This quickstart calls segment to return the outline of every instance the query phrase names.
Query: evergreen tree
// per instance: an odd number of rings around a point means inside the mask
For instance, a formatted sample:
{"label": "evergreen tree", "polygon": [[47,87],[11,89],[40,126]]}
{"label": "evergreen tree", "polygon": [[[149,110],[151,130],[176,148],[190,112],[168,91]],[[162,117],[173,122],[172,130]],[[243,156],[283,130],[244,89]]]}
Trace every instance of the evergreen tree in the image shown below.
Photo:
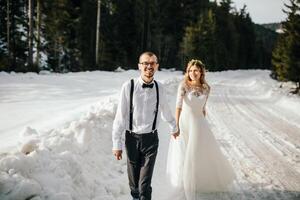
{"label": "evergreen tree", "polygon": [[40,57],[41,35],[41,17],[42,13],[41,8],[41,0],[37,0],[36,3],[36,56],[35,65],[39,70],[40,68]]}
{"label": "evergreen tree", "polygon": [[219,70],[234,69],[238,68],[238,62],[237,64],[238,56],[238,46],[239,36],[235,26],[232,14],[230,14],[232,1],[230,0],[221,0],[221,5],[216,7],[216,25],[217,23],[216,30],[216,49],[217,61],[216,65],[218,66],[215,68]]}
{"label": "evergreen tree", "polygon": [[1,25],[0,34],[0,70],[11,71],[26,71],[25,65],[26,61],[26,50],[27,48],[26,41],[23,39],[26,38],[26,28],[25,1],[22,0],[18,1],[6,0],[4,1],[0,1],[0,27]]}
{"label": "evergreen tree", "polygon": [[9,60],[10,50],[9,46],[10,42],[10,35],[9,37],[10,31],[10,0],[5,0],[7,1],[0,1],[0,24],[2,28],[0,30],[0,71],[5,70],[5,71],[9,71]]}
{"label": "evergreen tree", "polygon": [[289,80],[295,82],[297,86],[295,93],[298,93],[300,89],[300,13],[299,15],[300,9],[300,4],[299,0],[290,0],[290,5],[285,5],[289,10],[284,12],[288,15],[287,21],[283,22],[283,29],[284,33],[279,37],[276,47],[273,52],[272,62],[274,66],[276,75],[279,80]]}
{"label": "evergreen tree", "polygon": [[43,31],[44,36],[47,41],[44,48],[48,55],[48,64],[50,69],[57,72],[73,71],[77,71],[81,69],[73,68],[78,66],[78,59],[79,55],[78,46],[78,41],[77,37],[79,20],[78,19],[77,7],[76,2],[72,2],[71,0],[55,0],[51,1],[48,1],[43,4],[46,15],[44,21],[45,27]]}
{"label": "evergreen tree", "polygon": [[160,56],[160,66],[167,68],[180,68],[180,66],[183,66],[183,62],[181,61],[182,57],[180,54],[180,43],[181,43],[184,30],[185,7],[186,5],[182,3],[186,1],[175,0],[175,1],[168,0],[164,1],[160,1],[156,11],[158,11],[156,20],[158,23],[152,25],[153,35],[157,35],[156,37],[152,37],[152,43],[155,44],[154,48],[158,53],[159,58]]}
{"label": "evergreen tree", "polygon": [[28,0],[28,34],[27,38],[28,42],[28,70],[31,71],[35,71],[33,65],[33,8],[34,10],[33,0]]}
{"label": "evergreen tree", "polygon": [[216,65],[216,51],[215,47],[216,43],[216,37],[215,33],[216,27],[215,17],[213,12],[210,8],[209,10],[199,16],[199,18],[196,24],[187,27],[185,33],[183,40],[182,46],[185,57],[185,62],[188,62],[189,59],[197,58],[203,61],[206,65],[208,69],[213,70]]}
{"label": "evergreen tree", "polygon": [[244,6],[240,11],[240,12],[235,14],[235,25],[239,36],[238,43],[238,47],[237,56],[238,58],[236,64],[238,68],[247,69],[247,68],[256,67],[255,64],[255,45],[256,37],[253,24],[251,19],[249,15],[250,14],[246,12],[246,6]]}
{"label": "evergreen tree", "polygon": [[276,78],[281,81],[287,81],[288,73],[288,67],[289,69],[288,62],[289,57],[288,59],[286,52],[287,46],[284,40],[284,36],[282,35],[280,35],[278,41],[276,45],[276,47],[273,51],[272,56],[272,64],[274,65],[275,71],[275,78]]}
{"label": "evergreen tree", "polygon": [[[32,0],[34,16],[28,15],[28,1],[22,0],[16,1],[6,0],[0,2],[0,25],[5,28],[0,30],[0,69],[10,71],[38,71],[31,66],[31,55],[35,55],[32,50],[36,50],[36,66],[43,64],[42,68],[60,72],[90,70],[113,70],[119,66],[136,69],[138,56],[144,51],[153,51],[159,56],[160,66],[166,68],[170,67],[180,69],[185,66],[187,61],[192,58],[201,58],[210,70],[220,70],[244,68],[253,68],[259,66],[269,68],[271,51],[276,34],[252,23],[251,19],[245,8],[238,12],[234,12],[231,0],[222,0],[219,4],[206,0],[121,0],[101,0],[100,17],[101,28],[97,28],[97,7],[99,0]],[[40,61],[40,54],[47,60]],[[296,48],[289,45],[291,49]],[[34,44],[37,48],[32,48]]]}
{"label": "evergreen tree", "polygon": [[256,39],[255,44],[254,60],[258,68],[271,69],[272,67],[271,61],[272,55],[272,50],[274,49],[275,45],[277,39],[279,34],[274,31],[264,27],[265,26],[254,24],[254,30]]}
{"label": "evergreen tree", "polygon": [[9,36],[10,42],[9,46],[10,50],[9,63],[9,69],[10,71],[25,72],[29,70],[26,66],[28,53],[28,47],[26,37],[27,39],[27,33],[28,29],[27,24],[27,12],[26,14],[27,8],[26,1],[24,0],[21,0],[17,1],[10,1],[10,38]]}
{"label": "evergreen tree", "polygon": [[95,52],[96,56],[95,54],[96,59],[95,57],[96,66],[100,65],[99,64],[99,51],[100,35],[100,28],[101,6],[101,0],[98,0],[97,3],[97,19],[96,34],[96,42],[95,47],[96,45]]}

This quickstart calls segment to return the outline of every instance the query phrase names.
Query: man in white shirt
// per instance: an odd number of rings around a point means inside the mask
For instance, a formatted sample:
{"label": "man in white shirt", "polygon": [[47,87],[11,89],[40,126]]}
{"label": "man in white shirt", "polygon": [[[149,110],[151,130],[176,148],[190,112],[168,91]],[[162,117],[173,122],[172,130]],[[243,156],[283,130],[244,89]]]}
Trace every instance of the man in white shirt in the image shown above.
{"label": "man in white shirt", "polygon": [[154,80],[154,75],[159,66],[157,56],[151,52],[143,52],[139,58],[139,69],[141,73],[140,77],[128,81],[123,84],[120,97],[116,115],[113,125],[112,137],[113,143],[113,153],[118,161],[122,158],[122,151],[124,148],[124,134],[125,136],[125,147],[127,155],[127,168],[129,183],[131,194],[134,200],[150,200],[152,191],[151,182],[154,166],[158,148],[158,141],[157,128],[159,121],[157,117],[160,113],[163,120],[169,123],[172,135],[175,137],[179,134],[177,129],[175,120],[169,108],[163,86]]}

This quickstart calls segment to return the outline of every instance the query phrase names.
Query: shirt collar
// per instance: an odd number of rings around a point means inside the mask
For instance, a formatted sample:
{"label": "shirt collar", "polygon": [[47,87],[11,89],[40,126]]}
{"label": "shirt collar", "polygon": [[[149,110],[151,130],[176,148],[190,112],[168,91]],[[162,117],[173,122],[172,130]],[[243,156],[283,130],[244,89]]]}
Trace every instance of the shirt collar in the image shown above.
{"label": "shirt collar", "polygon": [[139,82],[141,86],[144,82],[144,84],[149,84],[154,83],[154,79],[149,83],[147,83],[143,80],[141,76],[138,78],[138,82]]}

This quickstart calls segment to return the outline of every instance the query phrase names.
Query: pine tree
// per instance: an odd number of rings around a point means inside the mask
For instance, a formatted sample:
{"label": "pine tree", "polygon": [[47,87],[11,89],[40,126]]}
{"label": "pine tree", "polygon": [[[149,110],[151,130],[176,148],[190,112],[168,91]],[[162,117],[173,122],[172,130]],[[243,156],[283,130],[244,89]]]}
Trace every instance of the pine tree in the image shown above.
{"label": "pine tree", "polygon": [[188,60],[195,58],[202,60],[206,65],[208,69],[213,70],[216,65],[216,60],[215,45],[216,37],[215,32],[216,26],[215,17],[213,11],[210,9],[204,13],[200,15],[198,21],[193,25],[186,28],[185,34],[182,45],[183,50],[185,57],[185,62],[188,62]]}
{"label": "pine tree", "polygon": [[173,67],[180,68],[186,64],[182,60],[182,54],[180,51],[180,44],[182,40],[184,31],[185,16],[186,8],[195,1],[190,1],[189,5],[185,4],[187,1],[173,0],[166,0],[164,1],[159,1],[157,8],[152,9],[157,12],[157,17],[154,21],[158,22],[152,24],[151,28],[152,34],[152,44],[155,44],[153,48],[157,51],[160,58],[160,63],[162,67],[168,68]]}
{"label": "pine tree", "polygon": [[[45,27],[43,30],[43,35],[47,41],[44,48],[45,52],[48,54],[48,58],[47,62],[50,69],[57,72],[78,71],[79,64],[78,61],[79,55],[78,46],[78,39],[79,25],[80,20],[78,20],[77,3],[70,0],[54,0],[52,1],[43,2],[43,8],[45,15],[44,23]],[[93,30],[95,31],[95,27]],[[94,44],[93,47],[94,50]]]}
{"label": "pine tree", "polygon": [[0,71],[2,70],[9,71],[9,67],[10,49],[10,4],[10,0],[5,0],[7,1],[0,1],[0,26],[4,28],[1,28],[0,31]]}
{"label": "pine tree", "polygon": [[287,46],[285,42],[284,35],[280,35],[277,43],[275,48],[272,53],[272,64],[274,65],[275,71],[275,78],[276,78],[281,81],[287,81],[288,73],[288,67],[289,69],[288,62],[288,58],[286,52]]}
{"label": "pine tree", "polygon": [[33,71],[33,10],[34,8],[33,4],[33,0],[29,0],[28,3],[28,38],[27,36],[28,42],[28,69],[29,71]]}
{"label": "pine tree", "polygon": [[295,93],[298,93],[300,89],[300,13],[299,15],[300,9],[300,4],[299,0],[290,0],[290,5],[285,4],[286,8],[290,10],[284,12],[288,15],[287,21],[283,22],[283,29],[284,33],[280,36],[278,40],[277,45],[273,52],[272,62],[274,66],[276,74],[279,80],[283,80],[284,81],[289,80],[295,82],[297,87],[296,88]]}
{"label": "pine tree", "polygon": [[238,37],[238,45],[237,58],[238,58],[236,63],[238,68],[247,69],[247,68],[256,67],[255,64],[255,47],[256,37],[254,29],[254,26],[251,19],[249,15],[250,14],[246,12],[246,6],[245,6],[240,10],[241,11],[234,14],[234,21],[237,32],[239,36]]}
{"label": "pine tree", "polygon": [[24,0],[21,0],[17,1],[10,1],[10,42],[9,46],[10,50],[10,55],[9,63],[10,71],[25,72],[29,69],[26,67],[27,59],[28,48],[27,37],[27,33],[28,29],[27,25],[28,19],[27,21],[26,5],[26,1]]}
{"label": "pine tree", "polygon": [[37,34],[36,39],[36,56],[35,65],[39,70],[40,68],[40,50],[41,44],[40,46],[41,42],[41,0],[37,0],[36,13],[37,14],[36,19],[36,30]]}
{"label": "pine tree", "polygon": [[[270,52],[273,46],[274,35],[263,30],[257,31],[258,25],[254,25],[245,9],[240,12],[234,12],[231,0],[222,0],[220,4],[207,0],[121,0],[101,0],[101,7],[97,10],[98,0],[30,0],[37,9],[32,9],[34,17],[28,14],[28,1],[22,0],[15,1],[9,0],[2,0],[0,4],[0,26],[6,28],[0,29],[0,69],[10,71],[38,71],[30,66],[32,51],[36,49],[35,67],[41,64],[40,55],[46,58],[41,67],[58,72],[90,70],[113,70],[119,66],[136,69],[137,59],[141,52],[148,50],[155,52],[158,56],[161,67],[175,67],[180,70],[190,58],[201,58],[210,70],[220,70],[257,67],[261,66],[269,68]],[[97,13],[100,9],[101,16],[99,20],[102,28],[97,28]],[[285,48],[297,49],[297,46],[290,45]],[[290,57],[298,57],[291,54],[298,51],[291,50]],[[293,37],[290,41],[298,41],[297,37]],[[289,76],[298,74],[289,72]],[[37,48],[32,48],[34,44]]]}
{"label": "pine tree", "polygon": [[99,49],[100,33],[100,24],[101,8],[101,0],[97,0],[97,19],[96,34],[96,43],[95,47],[96,47],[95,51],[96,55],[95,54],[96,60],[95,60],[97,67],[99,64]]}
{"label": "pine tree", "polygon": [[234,69],[238,68],[238,45],[239,37],[238,32],[234,23],[234,16],[230,13],[232,9],[232,0],[223,0],[219,3],[222,4],[216,8],[216,41],[217,69],[220,70]]}
{"label": "pine tree", "polygon": [[7,8],[6,6],[7,12],[5,13],[7,13],[6,17],[7,23],[6,21],[7,25],[7,49],[8,59],[9,61],[11,56],[10,43],[10,23],[11,25],[10,18],[10,0],[7,0]]}

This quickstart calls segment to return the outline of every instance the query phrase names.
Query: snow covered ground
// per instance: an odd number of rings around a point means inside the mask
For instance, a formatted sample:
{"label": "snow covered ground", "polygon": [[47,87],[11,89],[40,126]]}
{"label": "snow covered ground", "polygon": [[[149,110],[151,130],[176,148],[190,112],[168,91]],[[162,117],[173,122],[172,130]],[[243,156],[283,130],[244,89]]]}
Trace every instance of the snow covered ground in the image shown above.
{"label": "snow covered ground", "polygon": [[[117,104],[118,96],[122,83],[132,77],[138,76],[138,71],[131,70],[124,72],[90,72],[59,74],[49,74],[39,75],[31,73],[23,74],[14,74],[0,73],[0,200],[123,200],[130,199],[128,185],[126,169],[126,158],[117,162],[111,154],[111,128]],[[223,152],[232,164],[238,177],[235,193],[207,194],[202,199],[267,200],[295,200],[300,198],[300,101],[299,97],[288,95],[285,88],[279,89],[279,83],[269,78],[269,71],[257,70],[249,71],[232,71],[207,73],[207,80],[213,89],[208,102],[208,120]],[[164,122],[159,128],[160,147],[153,179],[153,200],[173,199],[173,189],[166,177],[165,170],[169,139],[168,128]],[[159,71],[155,77],[164,84],[167,90],[171,108],[174,110],[177,86],[182,77],[180,72]]]}

